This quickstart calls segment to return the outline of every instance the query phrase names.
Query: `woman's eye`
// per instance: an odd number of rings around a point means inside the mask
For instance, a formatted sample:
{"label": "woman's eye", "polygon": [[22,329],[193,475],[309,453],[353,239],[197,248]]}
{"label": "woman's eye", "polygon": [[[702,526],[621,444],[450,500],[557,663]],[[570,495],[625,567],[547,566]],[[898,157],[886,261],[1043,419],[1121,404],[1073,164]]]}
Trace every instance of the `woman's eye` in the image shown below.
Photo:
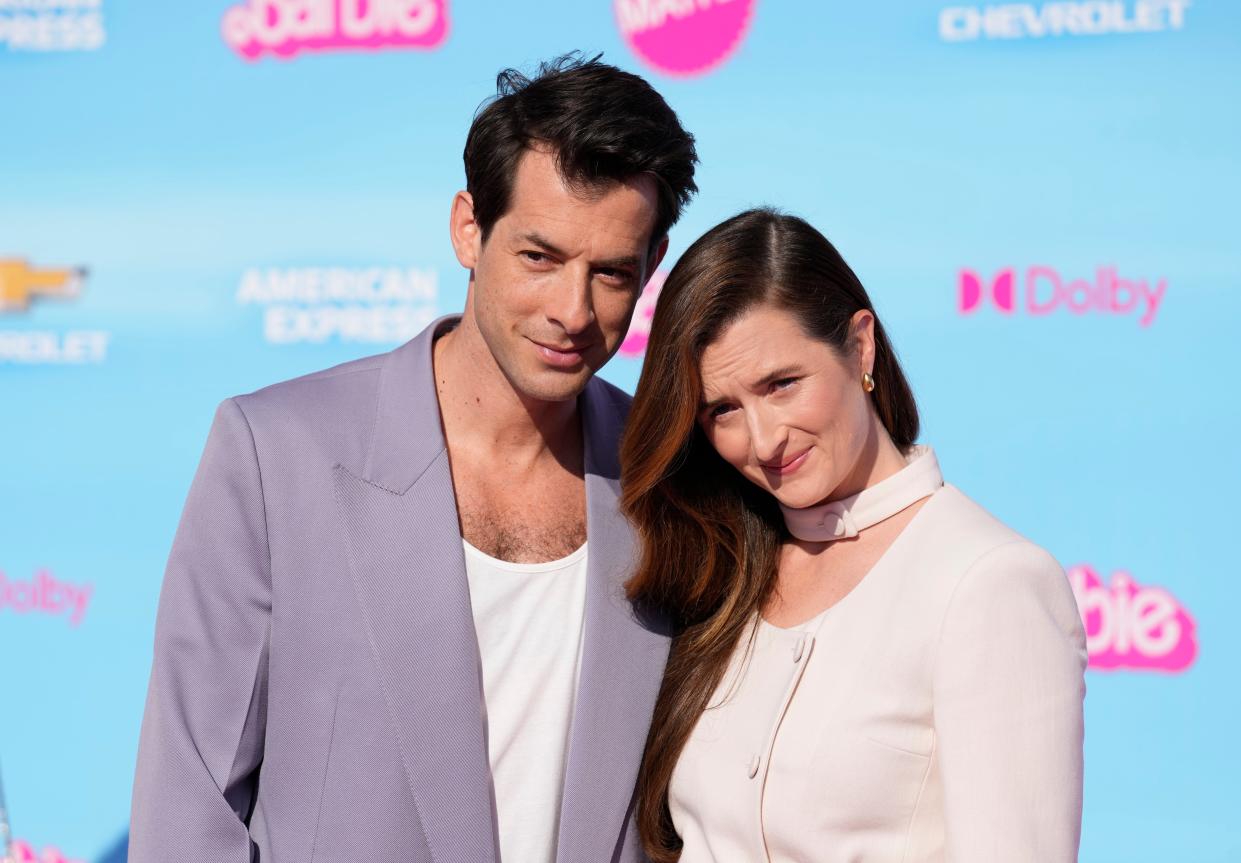
{"label": "woman's eye", "polygon": [[731,411],[732,407],[728,405],[718,405],[711,409],[708,415],[711,419],[718,419]]}

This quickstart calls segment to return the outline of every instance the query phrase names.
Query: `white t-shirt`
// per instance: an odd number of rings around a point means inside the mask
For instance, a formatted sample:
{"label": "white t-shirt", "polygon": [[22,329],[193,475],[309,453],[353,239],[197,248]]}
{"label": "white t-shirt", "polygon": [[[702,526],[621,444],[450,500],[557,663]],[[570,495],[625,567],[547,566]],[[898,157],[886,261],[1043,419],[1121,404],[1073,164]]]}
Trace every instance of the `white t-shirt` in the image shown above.
{"label": "white t-shirt", "polygon": [[550,863],[554,862],[570,729],[577,689],[585,605],[587,544],[561,560],[532,564],[511,563],[491,557],[463,540],[473,615],[481,655],[489,755],[496,801],[501,861],[505,863]]}

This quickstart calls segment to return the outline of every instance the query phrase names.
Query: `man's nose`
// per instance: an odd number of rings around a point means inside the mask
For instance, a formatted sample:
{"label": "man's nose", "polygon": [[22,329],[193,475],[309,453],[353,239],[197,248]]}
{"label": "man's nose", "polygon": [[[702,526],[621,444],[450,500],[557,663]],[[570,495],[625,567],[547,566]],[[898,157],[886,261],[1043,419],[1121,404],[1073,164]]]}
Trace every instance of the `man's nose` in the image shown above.
{"label": "man's nose", "polygon": [[595,321],[595,312],[590,288],[591,284],[591,274],[588,268],[566,267],[563,272],[563,276],[553,288],[553,293],[549,299],[546,312],[549,319],[558,324],[569,334],[579,334],[589,328]]}

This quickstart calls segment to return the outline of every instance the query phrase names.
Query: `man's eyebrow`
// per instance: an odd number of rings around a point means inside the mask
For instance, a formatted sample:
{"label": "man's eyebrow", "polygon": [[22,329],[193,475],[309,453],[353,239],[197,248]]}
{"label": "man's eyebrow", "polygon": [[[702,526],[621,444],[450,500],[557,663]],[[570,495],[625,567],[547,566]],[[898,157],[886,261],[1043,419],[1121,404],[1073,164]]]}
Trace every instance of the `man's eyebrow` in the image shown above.
{"label": "man's eyebrow", "polygon": [[640,258],[636,255],[624,256],[592,262],[592,266],[597,269],[637,269],[640,263]]}
{"label": "man's eyebrow", "polygon": [[559,256],[563,256],[564,252],[549,241],[544,238],[536,232],[527,232],[519,237],[519,240],[537,246],[543,250],[553,255]]}
{"label": "man's eyebrow", "polygon": [[[638,255],[627,255],[592,262],[592,267],[599,269],[636,269],[642,261]],[[559,257],[565,257],[565,252],[543,237],[536,232],[528,232],[519,236],[519,240],[529,243],[552,255]]]}

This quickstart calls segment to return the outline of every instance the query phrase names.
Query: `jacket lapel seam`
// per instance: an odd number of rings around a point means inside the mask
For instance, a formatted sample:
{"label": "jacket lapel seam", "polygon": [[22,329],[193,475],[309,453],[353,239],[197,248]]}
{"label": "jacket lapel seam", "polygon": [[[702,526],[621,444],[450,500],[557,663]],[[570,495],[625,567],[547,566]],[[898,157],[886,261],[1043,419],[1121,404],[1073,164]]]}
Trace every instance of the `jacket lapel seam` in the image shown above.
{"label": "jacket lapel seam", "polygon": [[334,463],[333,468],[342,470],[359,481],[398,497],[402,497],[411,489],[418,484],[422,478],[435,464],[447,449],[443,448],[437,451],[434,455],[404,490],[397,490],[367,477],[355,474],[344,465],[339,463]]}

